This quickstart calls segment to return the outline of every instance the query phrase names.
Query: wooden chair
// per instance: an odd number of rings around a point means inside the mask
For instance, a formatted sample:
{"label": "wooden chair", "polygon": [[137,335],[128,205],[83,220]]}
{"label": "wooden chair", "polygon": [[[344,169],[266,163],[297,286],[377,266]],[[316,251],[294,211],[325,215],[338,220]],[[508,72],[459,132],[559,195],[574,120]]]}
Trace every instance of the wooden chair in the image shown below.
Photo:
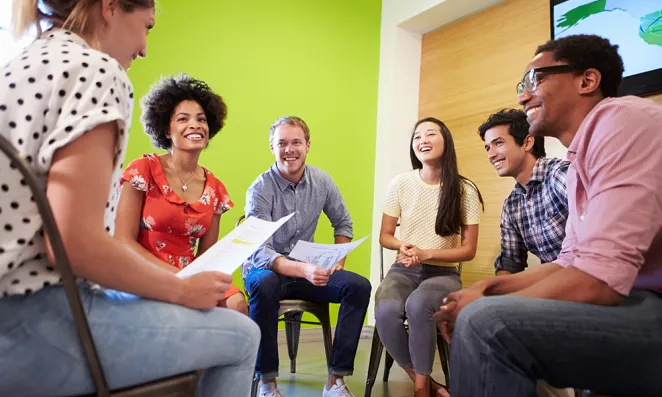
{"label": "wooden chair", "polygon": [[0,150],[11,160],[11,167],[19,170],[30,188],[44,223],[44,227],[54,254],[57,268],[61,275],[65,291],[86,360],[97,392],[91,395],[102,397],[112,396],[121,397],[195,397],[198,377],[196,372],[191,372],[130,387],[119,390],[110,390],[107,384],[85,313],[83,309],[73,273],[60,235],[44,190],[32,169],[19,153],[5,137],[0,135]]}

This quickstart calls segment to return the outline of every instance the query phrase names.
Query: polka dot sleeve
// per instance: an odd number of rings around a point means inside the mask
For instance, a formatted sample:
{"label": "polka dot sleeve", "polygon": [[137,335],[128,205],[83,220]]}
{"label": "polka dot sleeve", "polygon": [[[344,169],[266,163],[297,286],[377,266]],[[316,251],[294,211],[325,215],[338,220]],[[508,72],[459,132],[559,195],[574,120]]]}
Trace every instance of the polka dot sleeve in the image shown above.
{"label": "polka dot sleeve", "polygon": [[58,113],[57,120],[53,128],[46,132],[38,152],[38,166],[45,170],[49,168],[55,151],[76,139],[86,132],[92,130],[96,127],[109,122],[117,122],[118,134],[124,134],[126,129],[125,120],[130,118],[132,97],[130,90],[125,81],[118,77],[111,62],[100,56],[95,60],[96,56],[86,62],[81,62],[79,68],[68,73],[68,78],[63,74],[59,79],[59,84],[55,84],[53,96],[61,98],[58,109],[48,109]]}

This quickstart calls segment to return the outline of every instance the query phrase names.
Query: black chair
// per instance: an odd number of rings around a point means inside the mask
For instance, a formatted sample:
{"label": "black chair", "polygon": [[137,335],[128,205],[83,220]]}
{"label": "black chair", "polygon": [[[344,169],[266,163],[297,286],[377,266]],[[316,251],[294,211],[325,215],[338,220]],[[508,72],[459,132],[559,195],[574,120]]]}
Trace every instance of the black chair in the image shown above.
{"label": "black chair", "polygon": [[110,396],[125,397],[195,397],[198,377],[196,372],[187,373],[119,390],[110,390],[107,384],[85,313],[83,309],[73,273],[64,246],[63,242],[58,230],[49,204],[41,184],[28,164],[14,147],[4,136],[0,136],[0,150],[10,159],[11,167],[19,170],[30,188],[44,223],[44,227],[54,254],[57,268],[61,275],[65,291],[83,350],[96,390],[95,396],[104,397]]}
{"label": "black chair", "polygon": [[[290,364],[290,373],[296,373],[296,361],[298,350],[301,324],[305,324],[320,325],[322,329],[327,365],[331,365],[332,336],[329,309],[329,303],[317,303],[301,300],[293,300],[287,299],[280,301],[280,308],[278,314],[280,322],[285,322],[286,339]],[[255,376],[253,382],[251,396],[256,397],[258,389],[259,377]],[[306,321],[302,320],[302,316],[304,312],[310,313],[318,319],[318,322]],[[235,224],[235,228],[246,219],[244,214],[238,218]]]}
{"label": "black chair", "polygon": [[[379,365],[384,348],[378,333],[376,326],[373,333],[371,352],[369,362],[367,378],[365,388],[364,397],[370,397],[372,389],[376,380]],[[449,367],[449,361],[450,353],[449,346],[443,338],[439,330],[437,328],[437,347],[445,379],[446,385],[449,385],[450,378]],[[393,357],[386,351],[383,381],[387,382],[389,377],[390,371],[393,365],[394,361]],[[380,283],[384,277],[383,261],[384,263],[383,252],[384,248],[380,247]],[[458,263],[458,272],[461,273],[462,263]],[[406,322],[404,327],[408,328]]]}

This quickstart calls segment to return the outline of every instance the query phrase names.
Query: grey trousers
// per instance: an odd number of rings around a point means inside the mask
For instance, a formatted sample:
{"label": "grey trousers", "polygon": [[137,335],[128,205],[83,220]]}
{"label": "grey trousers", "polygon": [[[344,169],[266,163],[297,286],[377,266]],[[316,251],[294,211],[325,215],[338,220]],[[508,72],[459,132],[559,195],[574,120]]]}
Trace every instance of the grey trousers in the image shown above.
{"label": "grey trousers", "polygon": [[[394,263],[377,290],[375,312],[376,326],[382,342],[384,346],[401,368],[412,368],[417,374],[428,375],[432,372],[436,340],[436,325],[432,318],[433,313],[439,310],[443,300],[450,292],[460,290],[462,286],[459,274],[455,268],[429,265],[413,268],[407,268],[398,263]],[[408,334],[403,323],[407,319],[409,330]]]}

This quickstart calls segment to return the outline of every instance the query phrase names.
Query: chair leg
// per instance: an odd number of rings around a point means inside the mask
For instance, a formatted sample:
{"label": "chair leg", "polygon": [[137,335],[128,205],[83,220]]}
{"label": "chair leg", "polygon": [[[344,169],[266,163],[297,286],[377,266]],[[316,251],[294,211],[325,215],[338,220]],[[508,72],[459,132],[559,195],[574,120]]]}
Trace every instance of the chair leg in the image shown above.
{"label": "chair leg", "polygon": [[302,317],[302,313],[300,312],[298,313],[285,314],[284,316],[286,320],[290,320],[285,322],[286,338],[288,350],[288,354],[290,359],[290,373],[296,373],[296,361],[298,350],[299,341],[301,324],[297,322],[300,321]]}
{"label": "chair leg", "polygon": [[327,368],[331,368],[332,356],[332,351],[333,341],[332,337],[330,317],[328,305],[319,305],[321,306],[314,309],[308,311],[315,316],[319,322],[322,328],[324,345],[327,363]]}
{"label": "chair leg", "polygon": [[368,372],[366,382],[364,397],[370,397],[372,389],[376,380],[376,378],[383,351],[383,345],[379,337],[377,329],[375,328],[373,333],[372,344],[369,362]]}
{"label": "chair leg", "polygon": [[254,376],[253,382],[252,380],[251,392],[250,396],[253,397],[257,397],[259,382],[259,377],[256,373]]}
{"label": "chair leg", "polygon": [[384,382],[388,382],[390,371],[393,365],[394,361],[393,357],[390,355],[388,351],[386,351],[385,359],[385,363],[383,379]]}
{"label": "chair leg", "polygon": [[450,355],[449,346],[443,338],[439,331],[437,333],[437,346],[442,368],[443,374],[444,372],[445,382],[446,386],[450,386],[450,370],[449,372]]}

